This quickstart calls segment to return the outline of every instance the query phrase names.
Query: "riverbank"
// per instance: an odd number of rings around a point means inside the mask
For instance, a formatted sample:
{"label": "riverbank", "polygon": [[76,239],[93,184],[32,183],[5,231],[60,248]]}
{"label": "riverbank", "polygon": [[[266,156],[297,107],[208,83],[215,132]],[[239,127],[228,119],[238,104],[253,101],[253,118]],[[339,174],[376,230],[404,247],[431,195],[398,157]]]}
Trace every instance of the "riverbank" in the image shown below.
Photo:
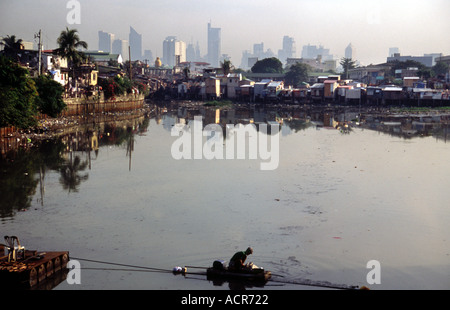
{"label": "riverbank", "polygon": [[2,128],[0,134],[0,151],[2,156],[13,150],[29,148],[40,141],[53,138],[75,130],[79,130],[80,126],[93,125],[138,117],[154,113],[156,108],[160,111],[175,111],[188,115],[189,111],[212,110],[230,111],[261,110],[269,111],[276,114],[280,118],[290,117],[295,118],[301,118],[313,114],[325,114],[332,117],[345,112],[348,116],[347,120],[365,119],[369,117],[378,117],[386,119],[393,118],[422,117],[431,117],[440,116],[450,120],[450,107],[433,108],[429,107],[390,107],[370,106],[362,107],[351,105],[338,105],[310,104],[306,105],[279,103],[266,104],[244,103],[231,103],[222,104],[218,102],[214,104],[209,104],[202,101],[177,100],[169,101],[148,101],[139,109],[111,112],[89,113],[81,115],[61,116],[57,118],[44,118],[39,120],[37,126],[26,130],[8,129]]}
{"label": "riverbank", "polygon": [[92,113],[85,115],[61,116],[57,118],[44,118],[39,120],[36,127],[27,129],[5,128],[1,128],[0,143],[0,153],[2,157],[12,151],[20,149],[29,149],[43,140],[50,139],[60,136],[72,131],[81,130],[82,126],[90,125],[94,126],[109,122],[120,121],[128,119],[132,119],[144,116],[151,112],[150,108],[145,105],[142,108],[134,110],[114,112]]}

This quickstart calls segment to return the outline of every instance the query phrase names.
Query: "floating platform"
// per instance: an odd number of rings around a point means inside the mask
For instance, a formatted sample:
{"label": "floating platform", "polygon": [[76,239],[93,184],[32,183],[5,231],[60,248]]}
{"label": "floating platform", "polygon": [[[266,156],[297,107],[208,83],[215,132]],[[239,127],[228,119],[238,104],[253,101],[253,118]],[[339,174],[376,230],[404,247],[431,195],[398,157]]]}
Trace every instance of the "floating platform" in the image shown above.
{"label": "floating platform", "polygon": [[267,282],[271,277],[271,271],[265,271],[264,269],[260,268],[247,271],[232,271],[228,269],[219,269],[212,267],[207,269],[207,275],[208,279],[227,279],[238,280],[251,281],[263,283]]}
{"label": "floating platform", "polygon": [[[24,257],[12,262],[8,262],[8,256],[0,256],[0,287],[5,288],[25,288],[32,289],[38,287],[45,288],[45,284],[52,283],[66,275],[68,261],[69,261],[69,251],[49,252],[40,252],[29,250],[25,250]],[[3,246],[0,246],[0,255],[3,255],[4,251]]]}

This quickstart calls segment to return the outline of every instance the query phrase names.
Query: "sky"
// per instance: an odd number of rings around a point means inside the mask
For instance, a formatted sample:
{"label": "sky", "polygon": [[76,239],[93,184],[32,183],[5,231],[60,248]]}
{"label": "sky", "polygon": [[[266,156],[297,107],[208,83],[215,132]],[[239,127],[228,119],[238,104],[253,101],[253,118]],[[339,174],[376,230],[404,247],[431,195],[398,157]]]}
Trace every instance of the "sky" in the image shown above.
{"label": "sky", "polygon": [[[213,27],[222,28],[222,54],[228,54],[233,64],[239,67],[244,49],[252,52],[253,44],[264,42],[264,49],[270,49],[276,54],[282,47],[283,35],[293,37],[296,43],[297,57],[301,57],[302,46],[307,44],[324,46],[338,59],[344,56],[345,48],[351,43],[355,49],[354,59],[365,65],[385,62],[390,47],[398,47],[402,55],[422,56],[426,53],[442,53],[450,56],[450,42],[448,35],[450,28],[450,0],[380,0],[374,1],[358,0],[93,0],[0,0],[0,36],[15,35],[25,41],[35,41],[34,36],[41,28],[44,49],[57,48],[56,40],[61,31],[67,27],[77,29],[81,39],[89,44],[89,50],[98,50],[98,30],[116,34],[116,38],[128,40],[130,26],[143,35],[143,49],[150,49],[154,56],[162,57],[162,43],[167,36],[174,36],[187,43],[199,43],[202,56],[207,53],[207,25],[210,21]],[[68,14],[72,17],[73,7],[66,8],[70,1],[77,1],[80,5],[79,23],[73,24],[68,23]]]}

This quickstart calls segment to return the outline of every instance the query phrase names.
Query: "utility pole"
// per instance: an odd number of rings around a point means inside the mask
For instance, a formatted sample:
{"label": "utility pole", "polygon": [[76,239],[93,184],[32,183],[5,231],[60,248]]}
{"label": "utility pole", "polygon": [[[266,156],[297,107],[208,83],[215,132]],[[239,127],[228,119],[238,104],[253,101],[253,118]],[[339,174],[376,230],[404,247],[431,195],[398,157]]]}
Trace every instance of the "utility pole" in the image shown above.
{"label": "utility pole", "polygon": [[41,40],[41,30],[39,30],[38,34],[35,34],[35,38],[37,37],[39,39],[38,44],[38,76],[42,75],[41,74],[41,59],[42,55]]}
{"label": "utility pole", "polygon": [[132,80],[132,71],[131,56],[131,48],[129,45],[129,64],[130,76],[130,80]]}

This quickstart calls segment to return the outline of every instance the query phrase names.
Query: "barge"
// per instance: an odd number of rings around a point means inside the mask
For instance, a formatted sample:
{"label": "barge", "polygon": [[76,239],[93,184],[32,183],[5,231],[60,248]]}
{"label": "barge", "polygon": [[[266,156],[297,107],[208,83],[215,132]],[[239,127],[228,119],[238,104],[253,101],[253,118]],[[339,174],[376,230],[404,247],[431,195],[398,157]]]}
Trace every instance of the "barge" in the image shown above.
{"label": "barge", "polygon": [[21,246],[18,238],[14,236],[9,237],[5,236],[6,244],[0,244],[0,287],[5,288],[17,288],[32,289],[40,286],[44,286],[47,281],[51,282],[53,278],[58,278],[62,275],[66,274],[69,257],[69,251],[39,252],[35,250],[28,250]]}

